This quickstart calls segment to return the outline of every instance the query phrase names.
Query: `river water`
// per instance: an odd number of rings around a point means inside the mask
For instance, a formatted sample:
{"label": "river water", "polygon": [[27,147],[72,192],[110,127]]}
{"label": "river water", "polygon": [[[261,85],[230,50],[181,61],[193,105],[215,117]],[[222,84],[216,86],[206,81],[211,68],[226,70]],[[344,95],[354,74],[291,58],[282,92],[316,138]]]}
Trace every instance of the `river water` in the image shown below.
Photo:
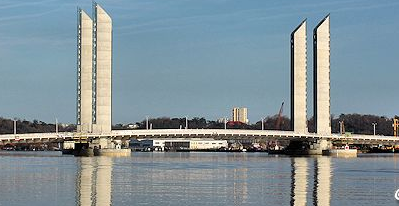
{"label": "river water", "polygon": [[2,152],[0,156],[0,205],[141,205],[287,205],[319,205],[323,206],[334,205],[399,205],[394,196],[399,186],[399,155],[387,154],[367,154],[354,158],[310,157],[295,157],[268,155],[264,153],[133,153],[130,157],[82,157],[64,156],[56,152]]}

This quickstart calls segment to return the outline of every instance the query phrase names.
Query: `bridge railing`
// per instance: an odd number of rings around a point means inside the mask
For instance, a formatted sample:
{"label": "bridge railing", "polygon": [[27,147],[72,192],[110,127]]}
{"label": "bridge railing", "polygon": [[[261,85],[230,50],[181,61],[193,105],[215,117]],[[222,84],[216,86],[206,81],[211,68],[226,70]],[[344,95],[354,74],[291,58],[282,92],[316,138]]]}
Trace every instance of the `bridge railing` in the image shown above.
{"label": "bridge railing", "polygon": [[224,136],[229,136],[225,138],[245,136],[252,137],[270,137],[291,139],[292,138],[310,138],[334,140],[357,140],[380,141],[399,141],[399,137],[376,135],[362,135],[358,134],[344,135],[338,134],[324,135],[320,135],[313,133],[299,134],[292,131],[264,130],[253,130],[231,129],[152,129],[150,130],[142,129],[136,130],[114,130],[110,133],[85,133],[71,132],[49,133],[40,133],[12,134],[0,135],[0,140],[3,141],[21,139],[39,139],[43,138],[60,139],[64,139],[76,137],[116,137],[139,138],[164,137],[174,138],[177,137],[200,137],[202,136],[220,138]]}

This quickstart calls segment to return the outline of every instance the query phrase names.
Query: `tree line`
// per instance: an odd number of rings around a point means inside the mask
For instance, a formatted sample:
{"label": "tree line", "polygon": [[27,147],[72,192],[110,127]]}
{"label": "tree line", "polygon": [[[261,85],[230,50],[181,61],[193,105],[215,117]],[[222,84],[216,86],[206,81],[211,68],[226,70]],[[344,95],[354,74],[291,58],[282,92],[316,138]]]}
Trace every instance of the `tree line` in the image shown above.
{"label": "tree line", "polygon": [[[340,133],[340,122],[342,122],[344,133],[368,134],[373,134],[373,123],[376,123],[376,134],[391,136],[393,135],[393,126],[392,128],[393,118],[383,116],[356,114],[342,114],[338,116],[332,115],[331,118],[331,127],[332,133]],[[185,118],[176,118],[163,117],[150,119],[148,127],[152,126],[153,129],[174,129],[185,128],[186,120]],[[188,120],[188,127],[191,129],[224,129],[224,122],[220,122],[212,120],[207,120],[202,117],[196,117]],[[269,116],[264,119],[264,130],[280,130],[287,131],[291,130],[291,120],[286,116],[282,116],[279,128],[276,126],[278,118],[277,114],[272,116]],[[253,129],[258,130],[262,128],[261,120],[256,122],[251,124],[240,124],[228,122],[227,127],[229,129]],[[311,133],[315,132],[314,123],[314,119],[313,117],[308,120],[308,129]],[[137,125],[137,129],[146,129],[147,125],[146,120],[134,123]],[[129,129],[128,125],[117,124],[112,129]]]}
{"label": "tree line", "polygon": [[[16,120],[16,129],[17,133],[43,133],[54,132],[56,131],[55,124],[50,124],[37,120],[30,121],[17,119],[19,120]],[[0,117],[0,134],[13,134],[14,132],[14,120],[4,118]],[[76,125],[67,125],[59,124],[58,127],[58,131],[61,132],[71,132],[76,130]]]}

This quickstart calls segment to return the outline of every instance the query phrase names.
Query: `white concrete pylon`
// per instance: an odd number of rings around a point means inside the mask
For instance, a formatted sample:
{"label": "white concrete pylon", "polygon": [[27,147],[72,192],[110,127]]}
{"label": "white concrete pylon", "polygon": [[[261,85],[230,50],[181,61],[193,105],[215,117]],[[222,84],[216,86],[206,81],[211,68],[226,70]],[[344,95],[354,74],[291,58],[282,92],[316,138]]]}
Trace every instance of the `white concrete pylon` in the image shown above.
{"label": "white concrete pylon", "polygon": [[306,88],[307,80],[306,75],[307,71],[307,64],[306,27],[306,18],[291,34],[291,127],[295,133],[308,133],[307,124],[307,109],[306,105],[307,93]]}
{"label": "white concrete pylon", "polygon": [[94,87],[93,96],[93,132],[103,132],[107,133],[111,131],[112,93],[112,19],[102,7],[98,4],[94,2],[93,7],[94,13],[93,36],[93,89]]}
{"label": "white concrete pylon", "polygon": [[330,16],[328,15],[313,29],[313,50],[314,54],[313,59],[314,71],[314,75],[313,79],[314,83],[314,122],[315,132],[318,134],[327,135],[331,134],[331,128],[330,105]]}
{"label": "white concrete pylon", "polygon": [[78,11],[77,51],[77,93],[77,131],[82,132],[91,132],[92,118],[92,74],[92,42],[93,21],[86,12],[79,8]]}

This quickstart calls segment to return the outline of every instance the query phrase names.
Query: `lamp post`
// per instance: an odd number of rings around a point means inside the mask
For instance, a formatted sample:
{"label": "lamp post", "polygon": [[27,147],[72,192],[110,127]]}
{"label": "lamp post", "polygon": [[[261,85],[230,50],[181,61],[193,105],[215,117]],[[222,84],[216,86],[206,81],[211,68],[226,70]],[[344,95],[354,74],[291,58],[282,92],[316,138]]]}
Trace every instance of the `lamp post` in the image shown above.
{"label": "lamp post", "polygon": [[59,119],[55,118],[55,130],[58,135],[58,120]]}
{"label": "lamp post", "polygon": [[148,131],[149,127],[149,118],[150,117],[146,116],[146,128]]}
{"label": "lamp post", "polygon": [[263,132],[264,128],[264,118],[262,118],[261,121],[261,129]]}
{"label": "lamp post", "polygon": [[186,115],[185,120],[186,124],[185,125],[185,129],[188,129],[188,117]]}
{"label": "lamp post", "polygon": [[17,133],[17,127],[16,129],[17,125],[17,121],[15,117],[13,121],[14,121],[14,135],[18,134]]}
{"label": "lamp post", "polygon": [[375,121],[373,124],[372,122],[373,128],[373,134],[375,137],[376,133],[376,127],[377,123]]}
{"label": "lamp post", "polygon": [[224,128],[226,131],[227,127],[227,120],[225,116],[224,118]]}

